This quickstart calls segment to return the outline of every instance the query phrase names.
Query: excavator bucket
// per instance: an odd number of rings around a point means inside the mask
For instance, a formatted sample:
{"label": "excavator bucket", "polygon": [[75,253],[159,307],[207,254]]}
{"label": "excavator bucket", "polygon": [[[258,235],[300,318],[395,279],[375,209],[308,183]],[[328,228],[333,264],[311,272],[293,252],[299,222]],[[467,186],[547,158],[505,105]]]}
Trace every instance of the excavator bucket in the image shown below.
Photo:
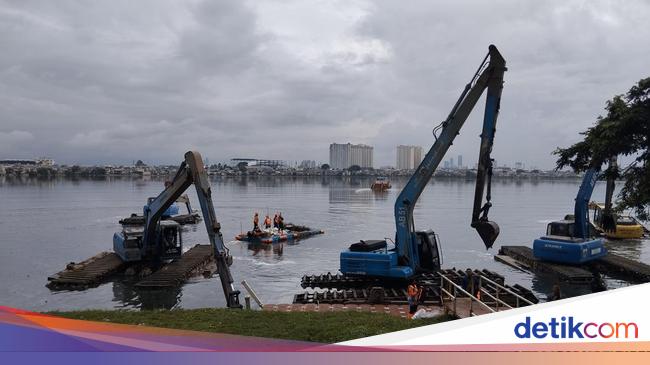
{"label": "excavator bucket", "polygon": [[487,249],[491,248],[496,240],[500,232],[499,226],[495,222],[486,220],[484,221],[480,221],[475,224],[474,227],[483,241]]}
{"label": "excavator bucket", "polygon": [[604,213],[601,219],[601,225],[604,231],[606,232],[615,233],[616,231],[617,225],[615,216],[611,213]]}

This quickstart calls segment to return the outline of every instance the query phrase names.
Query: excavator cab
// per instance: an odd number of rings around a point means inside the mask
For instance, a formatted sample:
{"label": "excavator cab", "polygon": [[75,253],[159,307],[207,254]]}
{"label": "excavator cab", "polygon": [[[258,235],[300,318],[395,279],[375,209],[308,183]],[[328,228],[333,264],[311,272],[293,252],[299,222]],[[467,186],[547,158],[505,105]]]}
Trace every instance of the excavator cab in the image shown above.
{"label": "excavator cab", "polygon": [[[574,231],[575,223],[574,219],[564,219],[566,220],[550,222],[547,226],[547,230],[546,235],[549,236],[567,237],[571,238],[575,237]],[[564,218],[570,218],[569,216]]]}
{"label": "excavator cab", "polygon": [[161,253],[160,257],[164,260],[179,258],[182,254],[182,232],[180,224],[172,220],[161,220],[159,223],[159,227],[157,233],[158,237],[157,241],[159,249]]}
{"label": "excavator cab", "polygon": [[182,253],[182,232],[180,224],[172,220],[161,220],[158,224],[156,231],[156,238],[155,245],[151,246],[146,253],[142,242],[144,230],[142,226],[135,227],[131,226],[124,226],[122,231],[115,233],[113,239],[113,246],[114,250],[124,262],[132,262],[146,260],[169,260],[181,257]]}
{"label": "excavator cab", "polygon": [[428,272],[438,271],[441,267],[441,258],[440,251],[436,234],[431,229],[426,231],[416,231],[418,252],[420,261],[419,265],[419,269]]}

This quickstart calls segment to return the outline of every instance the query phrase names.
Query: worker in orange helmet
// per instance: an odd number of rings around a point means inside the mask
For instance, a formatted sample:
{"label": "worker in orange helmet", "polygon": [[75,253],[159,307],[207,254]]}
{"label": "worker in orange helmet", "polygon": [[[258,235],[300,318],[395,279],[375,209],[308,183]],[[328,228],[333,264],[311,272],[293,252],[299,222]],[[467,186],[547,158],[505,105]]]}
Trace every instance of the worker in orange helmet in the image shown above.
{"label": "worker in orange helmet", "polygon": [[409,310],[408,319],[411,319],[416,312],[417,311],[418,303],[422,294],[422,290],[417,284],[414,279],[409,286],[408,284],[407,293],[407,297],[409,306]]}

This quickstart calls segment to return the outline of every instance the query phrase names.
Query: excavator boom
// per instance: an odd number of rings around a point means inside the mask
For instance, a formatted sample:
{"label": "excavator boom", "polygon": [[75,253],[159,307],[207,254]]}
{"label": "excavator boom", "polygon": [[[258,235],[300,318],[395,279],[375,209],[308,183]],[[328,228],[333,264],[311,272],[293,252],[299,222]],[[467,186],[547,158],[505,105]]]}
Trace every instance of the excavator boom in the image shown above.
{"label": "excavator boom", "polygon": [[[500,103],[504,72],[506,71],[506,62],[494,45],[490,45],[489,52],[470,81],[467,85],[446,119],[441,125],[442,130],[434,143],[397,198],[395,205],[396,237],[397,246],[400,256],[407,262],[418,265],[418,257],[416,251],[413,216],[413,210],[416,202],[470,114],[486,88],[488,89],[485,109],[478,166],[474,205],[471,225],[476,229],[483,240],[487,248],[491,248],[498,235],[499,229],[497,224],[488,220],[487,215],[490,205],[489,201],[490,195],[491,160],[490,155],[492,148]],[[487,203],[481,207],[486,181],[488,186]]]}
{"label": "excavator boom", "polygon": [[[484,242],[486,247],[490,248],[499,234],[499,228],[497,224],[488,220],[487,214],[490,207],[490,185],[492,162],[490,155],[492,148],[499,109],[503,80],[506,64],[504,59],[494,45],[489,45],[489,52],[463,91],[446,119],[433,130],[435,141],[396,199],[394,210],[396,233],[393,250],[388,250],[386,240],[362,240],[351,245],[347,251],[341,252],[340,259],[340,271],[346,275],[373,277],[384,277],[401,280],[411,278],[421,272],[434,272],[440,269],[441,263],[440,247],[436,233],[432,230],[422,230],[416,231],[413,216],[414,207],[425,188],[473,109],[486,89],[487,93],[479,157],[475,196],[471,224],[477,231]],[[486,203],[482,205],[487,183]],[[438,129],[439,135],[435,136]]]}

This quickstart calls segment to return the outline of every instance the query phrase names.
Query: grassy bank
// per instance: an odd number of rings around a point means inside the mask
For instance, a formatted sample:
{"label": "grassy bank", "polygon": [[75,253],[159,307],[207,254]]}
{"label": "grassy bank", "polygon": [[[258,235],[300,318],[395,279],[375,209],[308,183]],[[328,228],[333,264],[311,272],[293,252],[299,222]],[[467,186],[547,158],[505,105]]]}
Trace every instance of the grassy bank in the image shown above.
{"label": "grassy bank", "polygon": [[449,317],[444,316],[428,319],[408,320],[385,314],[358,312],[331,312],[327,313],[309,312],[273,312],[218,309],[204,309],[180,310],[166,311],[104,311],[96,310],[65,312],[52,312],[48,314],[75,319],[159,327],[252,336],[287,339],[327,343],[331,343],[407,329],[449,320]]}

